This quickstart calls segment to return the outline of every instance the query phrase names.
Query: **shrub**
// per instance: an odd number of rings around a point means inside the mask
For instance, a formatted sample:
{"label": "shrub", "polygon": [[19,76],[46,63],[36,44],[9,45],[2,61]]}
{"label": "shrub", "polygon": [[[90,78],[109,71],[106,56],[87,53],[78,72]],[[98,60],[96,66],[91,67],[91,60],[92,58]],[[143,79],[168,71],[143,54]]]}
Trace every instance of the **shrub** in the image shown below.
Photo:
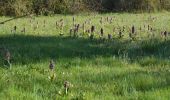
{"label": "shrub", "polygon": [[34,13],[38,15],[43,14],[43,15],[56,14],[68,14],[79,13],[83,11],[125,11],[132,12],[141,11],[139,12],[147,11],[151,12],[152,11],[169,10],[170,8],[170,1],[168,0],[0,0],[0,15],[19,16],[24,15],[28,13]]}

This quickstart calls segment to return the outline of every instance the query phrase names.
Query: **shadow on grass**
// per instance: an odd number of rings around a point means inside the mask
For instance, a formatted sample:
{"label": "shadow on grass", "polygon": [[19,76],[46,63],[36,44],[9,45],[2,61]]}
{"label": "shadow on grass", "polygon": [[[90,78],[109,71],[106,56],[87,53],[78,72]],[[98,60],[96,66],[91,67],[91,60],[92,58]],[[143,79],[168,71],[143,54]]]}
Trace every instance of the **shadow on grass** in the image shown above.
{"label": "shadow on grass", "polygon": [[[53,59],[65,58],[69,59],[77,57],[82,58],[95,58],[96,56],[109,57],[115,56],[118,57],[130,59],[130,61],[138,61],[138,59],[142,59],[141,58],[150,56],[161,59],[168,59],[170,56],[170,45],[170,40],[161,42],[159,40],[155,39],[150,40],[142,41],[131,42],[130,40],[120,40],[116,39],[109,41],[102,42],[99,40],[92,40],[84,38],[59,37],[51,36],[46,37],[44,36],[35,36],[21,35],[11,36],[7,35],[9,36],[1,36],[0,39],[0,48],[8,48],[10,51],[12,55],[12,59],[13,63],[18,64],[36,63],[37,62],[52,58]],[[2,59],[2,54],[1,57]]]}

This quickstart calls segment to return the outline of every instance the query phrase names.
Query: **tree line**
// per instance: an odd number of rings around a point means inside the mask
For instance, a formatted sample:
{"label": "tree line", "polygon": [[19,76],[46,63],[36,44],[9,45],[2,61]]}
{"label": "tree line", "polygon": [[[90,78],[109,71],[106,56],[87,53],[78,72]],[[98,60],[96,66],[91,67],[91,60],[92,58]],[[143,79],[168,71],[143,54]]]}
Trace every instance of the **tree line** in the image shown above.
{"label": "tree line", "polygon": [[33,13],[39,15],[61,14],[71,14],[83,12],[89,12],[93,11],[102,12],[149,12],[165,10],[170,10],[170,0],[0,0],[0,15],[11,16],[18,16],[25,15],[31,13]]}

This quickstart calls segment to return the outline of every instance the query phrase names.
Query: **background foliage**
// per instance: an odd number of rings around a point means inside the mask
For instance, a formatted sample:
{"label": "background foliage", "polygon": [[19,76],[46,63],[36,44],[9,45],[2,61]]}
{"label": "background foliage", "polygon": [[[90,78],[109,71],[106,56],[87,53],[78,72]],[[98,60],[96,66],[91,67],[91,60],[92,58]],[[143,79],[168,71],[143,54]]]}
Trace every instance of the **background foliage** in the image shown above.
{"label": "background foliage", "polygon": [[31,13],[47,15],[52,14],[70,14],[83,12],[92,11],[98,11],[102,12],[115,11],[137,12],[141,12],[145,11],[149,12],[154,11],[169,10],[170,8],[170,1],[168,0],[89,0],[91,1],[87,0],[0,0],[0,15],[18,16],[28,14],[26,13]]}

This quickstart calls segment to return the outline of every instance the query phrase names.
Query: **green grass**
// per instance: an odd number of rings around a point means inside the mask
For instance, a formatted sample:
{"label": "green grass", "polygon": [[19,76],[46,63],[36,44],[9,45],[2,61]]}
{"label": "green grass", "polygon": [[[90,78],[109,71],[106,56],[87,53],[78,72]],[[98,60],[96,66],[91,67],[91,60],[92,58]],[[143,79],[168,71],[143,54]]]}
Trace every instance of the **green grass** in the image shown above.
{"label": "green grass", "polygon": [[[11,21],[3,25],[0,25],[0,48],[4,47],[10,50],[12,57],[11,61],[13,65],[11,69],[4,67],[2,54],[0,57],[0,99],[5,100],[59,100],[83,100],[81,99],[90,100],[134,100],[168,100],[170,97],[170,41],[169,37],[165,40],[160,37],[160,31],[166,30],[170,32],[170,13],[157,13],[155,14],[112,14],[96,15],[96,18],[92,15],[88,16],[84,15],[77,16],[76,19],[77,23],[81,23],[90,17],[92,20],[92,24],[96,26],[96,30],[99,31],[102,26],[99,23],[100,17],[115,16],[115,19],[112,24],[105,23],[104,28],[106,38],[108,33],[112,33],[113,37],[113,40],[101,42],[96,34],[94,40],[90,40],[87,35],[77,38],[69,37],[69,29],[72,24],[72,16],[68,16],[58,15],[50,17],[45,17],[41,16],[34,19],[36,20],[32,25],[33,27],[38,20],[39,24],[39,27],[35,32],[29,22],[30,18],[24,18]],[[131,41],[128,36],[128,30],[124,32],[125,36],[121,39],[118,39],[117,30],[114,34],[112,31],[113,27],[123,27],[124,25],[130,27],[134,25],[138,28],[145,24],[149,24],[157,31],[154,31],[155,37],[149,37],[147,31],[138,32],[137,39],[136,41]],[[56,78],[54,81],[50,81],[49,77],[50,73],[48,68],[50,59],[54,59],[56,65],[55,68]],[[65,20],[64,35],[63,37],[59,36],[59,28],[56,29],[55,22],[62,18]],[[64,83],[67,80],[74,86],[69,89],[68,95],[64,95]],[[150,22],[147,18],[150,16],[158,18],[154,22]],[[16,24],[17,28],[17,33],[14,35],[11,31]],[[20,33],[24,25],[26,28],[26,33]],[[8,19],[7,17],[0,17],[1,21]],[[43,22],[45,19],[47,24],[45,28],[43,26]]]}

